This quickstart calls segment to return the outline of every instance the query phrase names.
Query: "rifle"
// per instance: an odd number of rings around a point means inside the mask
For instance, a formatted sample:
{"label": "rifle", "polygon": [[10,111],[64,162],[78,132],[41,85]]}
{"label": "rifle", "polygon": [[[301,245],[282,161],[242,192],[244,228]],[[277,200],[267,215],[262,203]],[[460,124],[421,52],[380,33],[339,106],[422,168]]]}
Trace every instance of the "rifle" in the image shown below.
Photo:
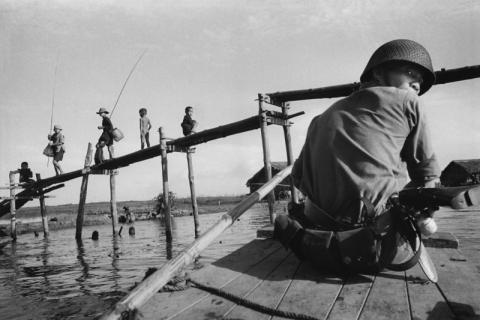
{"label": "rifle", "polygon": [[454,209],[465,209],[469,207],[480,205],[480,186],[474,186],[447,187],[433,188],[416,188],[401,190],[398,196],[400,204],[418,210],[422,210],[428,208],[437,210],[439,206],[448,206]]}

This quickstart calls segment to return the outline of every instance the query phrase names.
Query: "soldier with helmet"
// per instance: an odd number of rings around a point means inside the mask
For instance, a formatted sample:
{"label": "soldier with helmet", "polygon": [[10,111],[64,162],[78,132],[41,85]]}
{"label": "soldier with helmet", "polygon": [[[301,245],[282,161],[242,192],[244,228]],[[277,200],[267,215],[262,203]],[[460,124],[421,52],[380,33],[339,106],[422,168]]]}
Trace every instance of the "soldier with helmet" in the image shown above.
{"label": "soldier with helmet", "polygon": [[[342,251],[342,238],[318,230],[347,232],[363,227],[382,229],[376,224],[391,207],[390,197],[405,187],[408,175],[411,181],[408,186],[429,186],[439,177],[439,169],[427,127],[426,115],[418,96],[427,92],[436,80],[430,56],[424,47],[411,40],[400,39],[387,42],[374,52],[360,77],[361,88],[349,96],[335,103],[323,113],[315,117],[309,126],[305,143],[292,171],[292,177],[296,186],[306,197],[305,205],[291,212],[296,219],[283,215],[276,218],[274,237],[291,249],[301,258],[338,270],[355,264]],[[357,252],[365,251],[365,256],[357,255],[358,260],[367,259],[368,254],[379,255],[390,262],[396,256],[384,250],[368,252],[371,248],[362,248],[362,241],[369,242],[371,237],[359,236],[355,243]],[[380,265],[377,258],[371,270],[376,270]],[[377,247],[385,243],[375,242]]]}

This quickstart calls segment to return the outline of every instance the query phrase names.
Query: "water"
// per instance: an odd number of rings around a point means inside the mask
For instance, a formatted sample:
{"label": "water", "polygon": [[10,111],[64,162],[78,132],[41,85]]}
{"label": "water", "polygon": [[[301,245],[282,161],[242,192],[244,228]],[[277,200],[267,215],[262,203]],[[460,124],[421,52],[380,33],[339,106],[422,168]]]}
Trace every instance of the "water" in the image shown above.
{"label": "water", "polygon": [[[187,246],[194,238],[193,222],[192,217],[176,217],[173,226],[173,245],[168,249],[165,240],[164,228],[159,221],[139,221],[135,223],[136,233],[134,237],[128,236],[128,227],[124,227],[121,238],[112,239],[110,225],[84,227],[84,241],[78,244],[74,239],[75,229],[60,230],[52,232],[48,240],[37,238],[32,234],[20,235],[16,245],[8,245],[0,257],[0,319],[90,319],[101,314],[127,293],[133,284],[142,280],[146,268],[161,266],[169,255],[174,256]],[[454,233],[460,240],[462,250],[470,262],[475,263],[480,277],[480,213],[472,211],[453,212],[449,211],[442,211],[435,215],[440,231],[449,231]],[[240,245],[255,238],[256,230],[269,222],[266,208],[258,206],[248,211],[228,230],[216,242],[215,249],[207,249],[202,255],[202,262],[212,261],[234,250]],[[221,214],[200,215],[200,224],[203,231],[216,222]],[[89,238],[93,230],[98,230],[100,234],[99,241],[93,241]]]}
{"label": "water", "polygon": [[[164,227],[158,220],[140,221],[135,222],[135,236],[128,236],[128,226],[124,226],[121,237],[113,239],[111,225],[88,226],[83,228],[83,241],[78,243],[74,239],[75,229],[60,230],[51,232],[49,239],[35,238],[33,234],[19,235],[16,244],[5,247],[0,258],[0,319],[90,319],[104,312],[118,300],[126,294],[134,283],[141,281],[148,267],[159,267],[167,260],[167,256],[175,256],[194,240],[193,217],[179,217],[174,219],[173,228],[173,242],[171,248],[166,246]],[[255,238],[256,230],[269,222],[268,213],[263,206],[248,211],[228,230],[216,242],[221,242],[220,249],[211,250],[207,249],[202,255],[202,262],[207,263],[235,250],[238,246]],[[221,214],[200,215],[201,231],[204,231],[218,220]],[[92,241],[90,237],[93,230],[99,230],[99,241]]]}

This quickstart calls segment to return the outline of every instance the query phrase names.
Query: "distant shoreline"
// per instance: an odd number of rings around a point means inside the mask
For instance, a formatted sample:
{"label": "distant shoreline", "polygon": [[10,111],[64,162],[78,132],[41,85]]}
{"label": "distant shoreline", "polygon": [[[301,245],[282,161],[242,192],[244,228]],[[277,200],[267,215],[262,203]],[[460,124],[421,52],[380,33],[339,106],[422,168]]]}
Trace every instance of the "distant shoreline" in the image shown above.
{"label": "distant shoreline", "polygon": [[[70,205],[47,206],[47,216],[50,230],[57,230],[62,229],[75,228],[78,208],[77,204],[68,204]],[[230,196],[226,197],[200,197],[197,199],[199,215],[213,213],[226,212],[232,208],[243,199],[243,196]],[[39,207],[20,208],[17,212],[17,234],[22,234],[34,232],[43,232]],[[100,203],[89,203],[85,205],[84,226],[94,225],[111,224],[110,211],[110,202],[102,202]],[[123,209],[126,205],[132,213],[136,214],[136,220],[144,220],[148,213],[155,213],[155,200],[149,200],[147,201],[123,201],[117,203],[117,209],[119,217],[125,213]],[[192,215],[192,208],[190,199],[176,199],[175,204],[171,212],[173,217],[187,216]],[[10,216],[6,215],[0,219],[0,230],[7,234],[10,234]]]}

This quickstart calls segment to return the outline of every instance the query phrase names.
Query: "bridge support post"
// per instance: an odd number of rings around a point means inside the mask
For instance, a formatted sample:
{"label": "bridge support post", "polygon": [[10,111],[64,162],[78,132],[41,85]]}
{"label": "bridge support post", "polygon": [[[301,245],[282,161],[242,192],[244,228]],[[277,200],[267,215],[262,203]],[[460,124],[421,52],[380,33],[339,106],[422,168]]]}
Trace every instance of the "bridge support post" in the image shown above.
{"label": "bridge support post", "polygon": [[11,236],[13,241],[16,241],[17,237],[16,228],[16,209],[15,188],[15,172],[11,171],[9,175],[10,193],[10,204],[11,224]]}
{"label": "bridge support post", "polygon": [[[41,214],[44,237],[47,238],[49,234],[49,230],[47,212],[45,202],[45,197],[43,193],[43,188],[39,188],[40,195],[39,199],[40,205],[40,210]],[[37,182],[41,180],[41,175],[37,173],[36,176]]]}
{"label": "bridge support post", "polygon": [[[272,175],[270,154],[269,143],[267,132],[267,116],[264,108],[263,101],[263,96],[259,92],[258,96],[259,108],[259,114],[261,118],[261,124],[260,126],[261,132],[264,163],[265,176],[267,182],[272,179]],[[275,199],[274,190],[269,192],[267,197],[270,217],[271,224],[275,221],[274,206]]]}
{"label": "bridge support post", "polygon": [[117,234],[118,226],[118,217],[116,199],[116,180],[115,176],[118,174],[118,170],[110,170],[110,205],[112,220],[112,231],[114,238]]}
{"label": "bridge support post", "polygon": [[[289,165],[293,164],[293,153],[291,141],[290,128],[291,124],[284,124],[283,127],[287,156],[287,165]],[[294,185],[293,180],[290,176],[290,182],[291,200],[295,203],[299,203],[298,193]],[[286,119],[288,118],[288,111],[289,107],[287,103],[283,102],[281,105],[282,111],[283,114]]]}
{"label": "bridge support post", "polygon": [[192,159],[192,153],[194,153],[195,148],[189,148],[187,152],[188,174],[191,196],[192,208],[193,212],[194,224],[195,238],[198,238],[200,235],[199,226],[198,209],[195,189],[194,176],[193,166]]}
{"label": "bridge support post", "polygon": [[168,172],[167,147],[166,139],[163,127],[159,127],[160,141],[161,156],[162,168],[163,192],[163,197],[164,205],[163,210],[165,218],[166,238],[166,242],[172,242],[172,237],[171,216],[169,198]]}
{"label": "bridge support post", "polygon": [[91,163],[92,159],[92,155],[93,151],[91,143],[88,143],[87,151],[84,164],[84,171],[82,179],[80,194],[79,204],[78,208],[76,224],[76,231],[75,238],[80,241],[82,237],[82,232],[84,220],[84,211],[87,194],[88,181],[89,177],[89,167]]}

